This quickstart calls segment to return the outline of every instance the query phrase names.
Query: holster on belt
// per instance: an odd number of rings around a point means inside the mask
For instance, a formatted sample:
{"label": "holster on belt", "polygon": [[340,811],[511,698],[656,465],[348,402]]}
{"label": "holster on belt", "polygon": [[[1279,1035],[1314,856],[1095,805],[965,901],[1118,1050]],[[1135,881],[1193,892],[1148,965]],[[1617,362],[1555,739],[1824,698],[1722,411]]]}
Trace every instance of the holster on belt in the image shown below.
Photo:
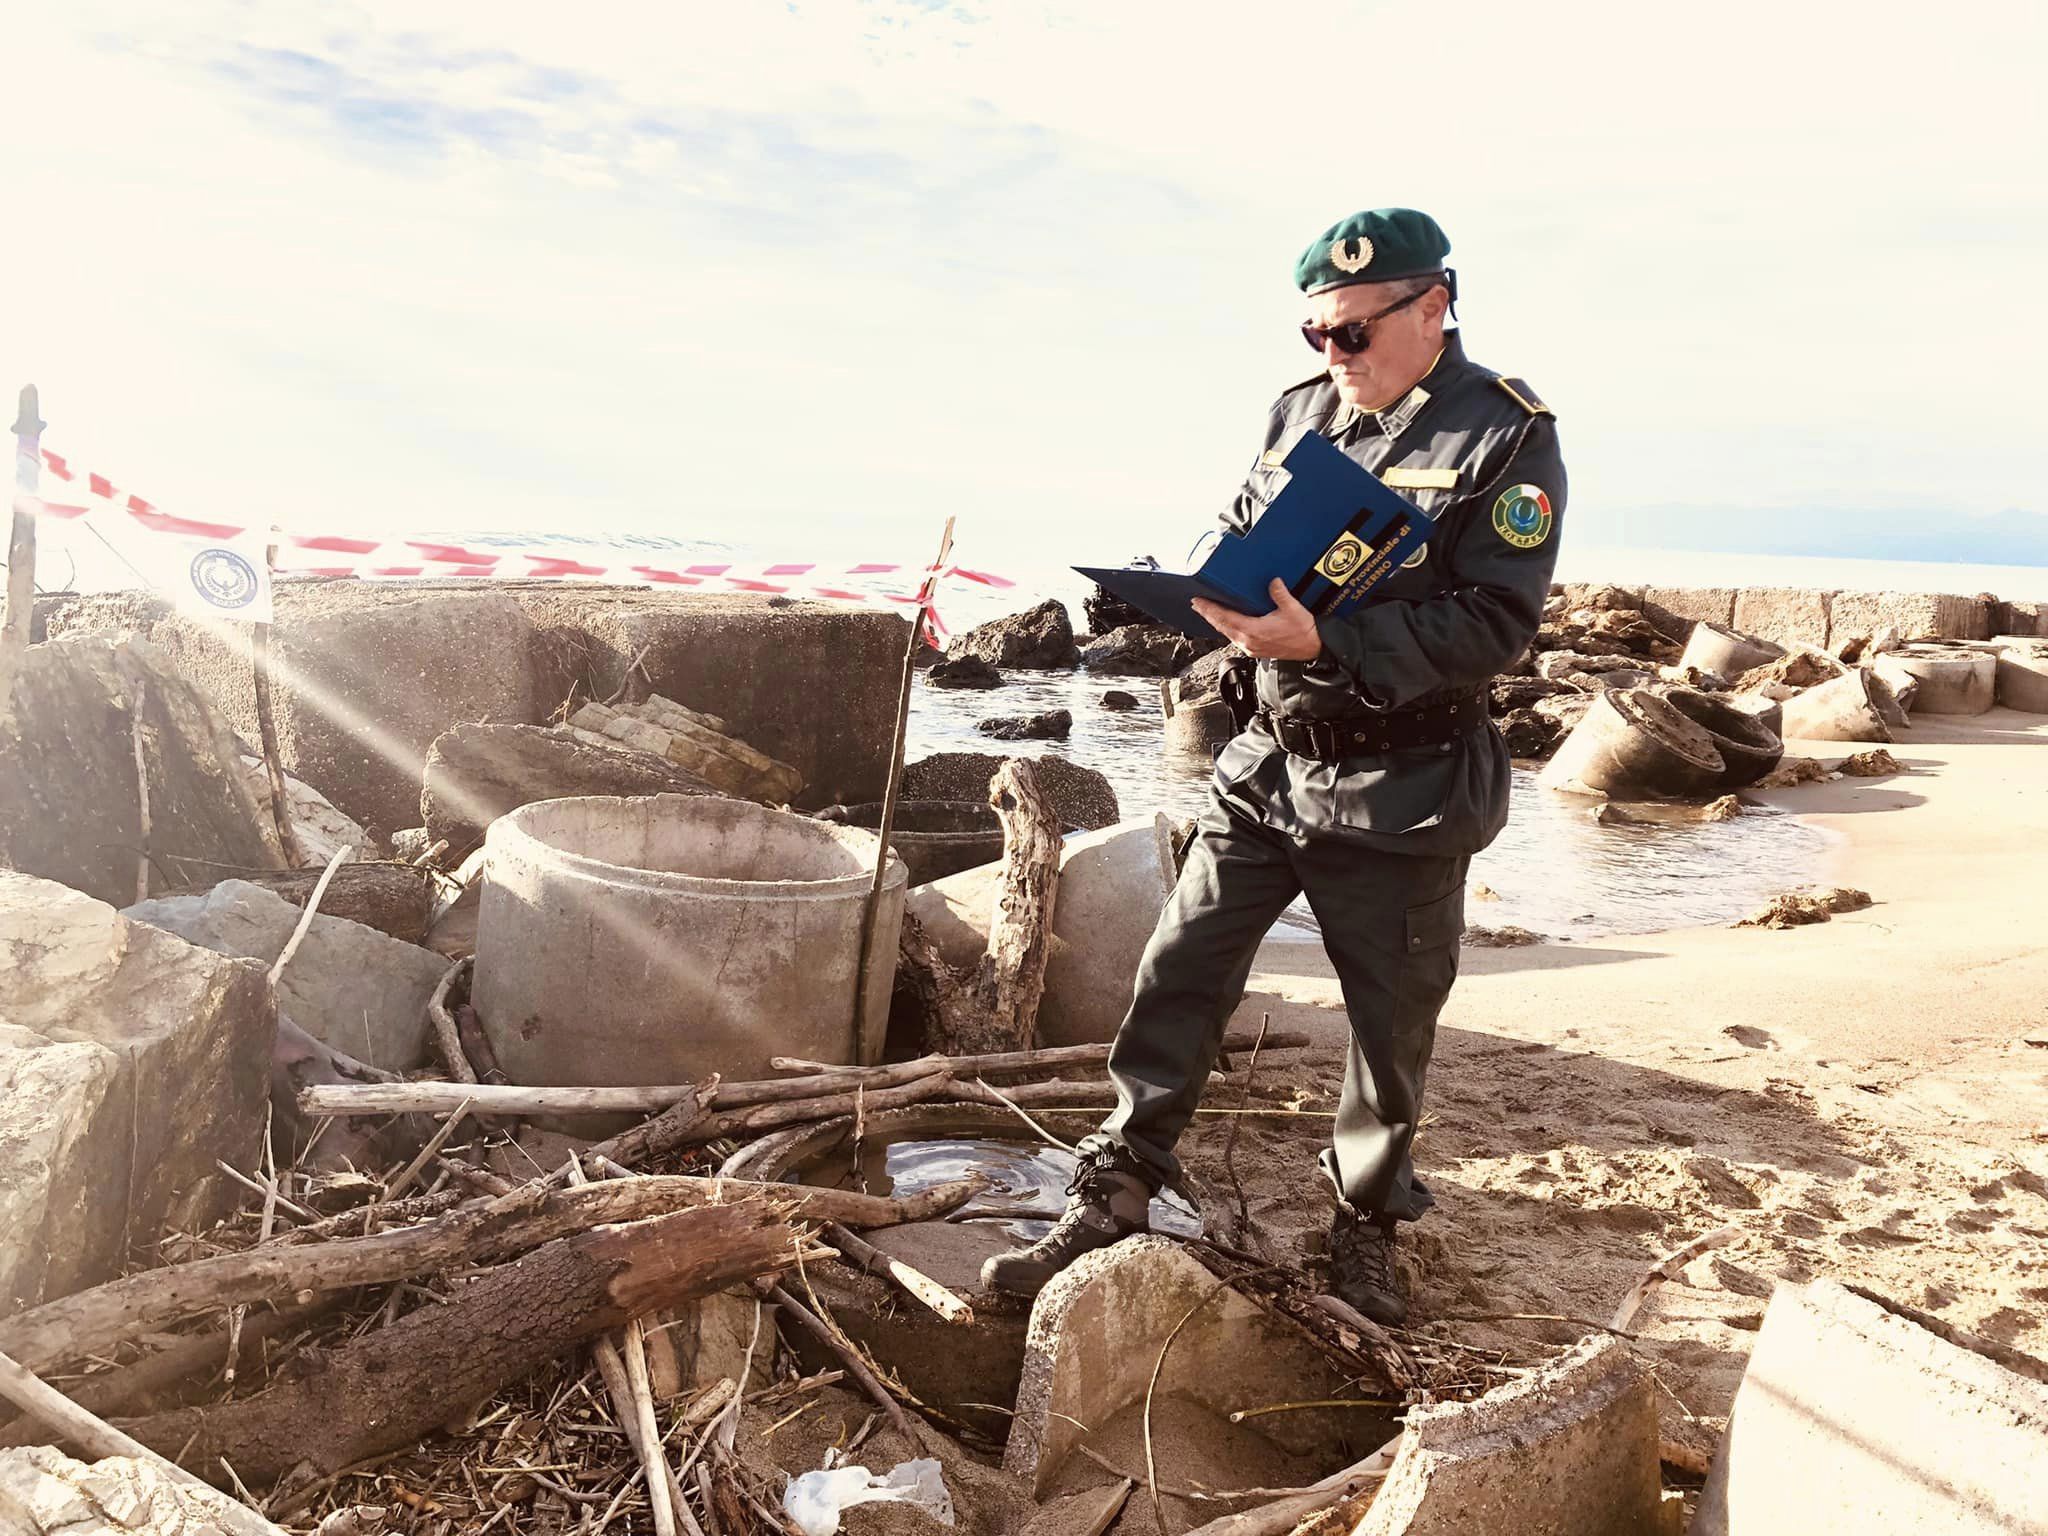
{"label": "holster on belt", "polygon": [[1218,676],[1220,696],[1228,711],[1234,733],[1241,733],[1250,725],[1257,710],[1256,677],[1256,661],[1248,656],[1233,653],[1220,666]]}

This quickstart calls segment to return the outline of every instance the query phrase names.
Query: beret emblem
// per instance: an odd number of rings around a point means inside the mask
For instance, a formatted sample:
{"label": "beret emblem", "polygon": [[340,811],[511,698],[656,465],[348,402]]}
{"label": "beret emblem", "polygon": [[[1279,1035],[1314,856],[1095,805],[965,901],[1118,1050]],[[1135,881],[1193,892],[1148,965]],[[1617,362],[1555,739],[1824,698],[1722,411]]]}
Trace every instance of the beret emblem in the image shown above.
{"label": "beret emblem", "polygon": [[[1360,235],[1355,240],[1340,238],[1333,241],[1330,248],[1330,261],[1337,269],[1347,274],[1356,273],[1366,268],[1373,259],[1374,249],[1372,240]],[[1352,256],[1350,247],[1357,246],[1357,254]]]}

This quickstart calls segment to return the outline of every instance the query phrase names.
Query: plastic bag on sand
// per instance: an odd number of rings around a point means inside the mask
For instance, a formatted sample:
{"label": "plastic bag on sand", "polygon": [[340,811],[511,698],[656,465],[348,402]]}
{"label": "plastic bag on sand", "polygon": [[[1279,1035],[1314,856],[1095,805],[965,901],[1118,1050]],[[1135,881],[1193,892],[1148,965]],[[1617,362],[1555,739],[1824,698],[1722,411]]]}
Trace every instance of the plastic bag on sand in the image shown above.
{"label": "plastic bag on sand", "polygon": [[954,1509],[944,1483],[940,1462],[930,1457],[903,1462],[879,1478],[859,1465],[816,1470],[797,1477],[788,1484],[783,1495],[784,1508],[805,1536],[837,1536],[843,1509],[869,1502],[901,1502],[920,1509],[948,1528],[955,1524]]}

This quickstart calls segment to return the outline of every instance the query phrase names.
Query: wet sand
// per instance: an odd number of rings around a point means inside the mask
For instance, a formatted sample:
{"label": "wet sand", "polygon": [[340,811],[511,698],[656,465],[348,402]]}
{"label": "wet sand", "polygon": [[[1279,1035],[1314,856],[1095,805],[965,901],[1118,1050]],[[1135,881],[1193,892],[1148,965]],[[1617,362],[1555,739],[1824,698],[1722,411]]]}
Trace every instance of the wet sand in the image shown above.
{"label": "wet sand", "polygon": [[[1868,890],[1875,905],[1825,924],[1787,931],[1698,929],[1511,950],[1469,950],[1441,1029],[1417,1160],[1441,1204],[1403,1246],[1420,1318],[1485,1315],[1447,1326],[1461,1340],[1502,1347],[1575,1337],[1583,1328],[1500,1317],[1524,1312],[1604,1320],[1652,1258],[1729,1221],[1743,1234],[1658,1293],[1638,1324],[1666,1391],[1667,1429],[1708,1448],[1730,1401],[1772,1281],[1821,1274],[1859,1284],[2036,1355],[2048,1355],[2048,728],[2048,719],[2000,710],[1976,719],[1924,717],[1892,751],[1907,772],[1758,795],[1832,834],[1825,879]],[[1239,1023],[1271,1007],[1274,1025],[1308,1030],[1329,1045],[1279,1073],[1329,1109],[1345,1027],[1335,983],[1317,943],[1268,942]],[[1329,1207],[1305,1174],[1327,1121],[1247,1121],[1235,1158],[1253,1213],[1284,1241],[1312,1249]],[[1221,1194],[1219,1119],[1190,1138],[1190,1169]],[[1794,742],[1792,751],[1833,761],[1854,748]]]}

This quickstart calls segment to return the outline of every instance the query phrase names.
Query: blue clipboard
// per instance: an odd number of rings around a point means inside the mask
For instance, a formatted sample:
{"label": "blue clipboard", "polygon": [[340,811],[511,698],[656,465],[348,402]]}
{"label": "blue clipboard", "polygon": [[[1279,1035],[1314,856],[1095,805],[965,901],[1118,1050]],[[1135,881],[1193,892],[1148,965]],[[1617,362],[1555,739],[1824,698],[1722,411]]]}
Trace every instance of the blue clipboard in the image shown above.
{"label": "blue clipboard", "polygon": [[1288,480],[1253,526],[1244,533],[1226,532],[1196,573],[1186,574],[1141,567],[1073,569],[1162,624],[1199,639],[1214,640],[1217,634],[1189,608],[1190,599],[1201,596],[1242,613],[1263,617],[1274,609],[1267,589],[1274,578],[1284,579],[1296,599],[1318,616],[1340,615],[1357,607],[1428,540],[1434,520],[1313,431],[1295,444],[1280,465]]}

